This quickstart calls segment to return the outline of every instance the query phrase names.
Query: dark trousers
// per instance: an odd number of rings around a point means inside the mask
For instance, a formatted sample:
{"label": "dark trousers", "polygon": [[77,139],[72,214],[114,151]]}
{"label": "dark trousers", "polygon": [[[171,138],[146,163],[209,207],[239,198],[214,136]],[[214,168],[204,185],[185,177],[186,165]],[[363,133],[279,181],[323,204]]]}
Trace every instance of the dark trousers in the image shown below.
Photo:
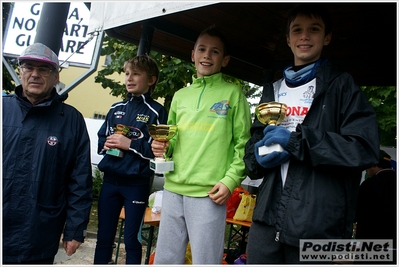
{"label": "dark trousers", "polygon": [[276,233],[275,227],[255,222],[252,222],[249,232],[247,250],[247,260],[246,264],[314,264],[319,265],[332,264],[332,261],[300,261],[300,248],[298,247],[285,244],[275,241]]}
{"label": "dark trousers", "polygon": [[98,207],[98,224],[97,241],[94,258],[94,264],[107,264],[111,261],[114,242],[120,213],[122,206],[125,206],[125,216],[124,239],[126,254],[126,264],[141,264],[142,252],[142,246],[137,237],[140,229],[145,211],[147,206],[150,189],[150,185],[130,186],[125,186],[115,185],[104,181],[100,193]]}
{"label": "dark trousers", "polygon": [[20,263],[10,262],[3,262],[4,265],[25,265],[29,264],[29,265],[33,264],[42,265],[50,265],[54,264],[54,258],[56,257],[51,257],[53,258],[41,259],[42,260],[25,261]]}
{"label": "dark trousers", "polygon": [[254,222],[253,221],[249,231],[247,250],[247,260],[246,264],[302,264],[304,263],[299,261],[299,248],[294,246],[287,245],[280,242],[275,242],[276,233],[275,228],[271,226]]}

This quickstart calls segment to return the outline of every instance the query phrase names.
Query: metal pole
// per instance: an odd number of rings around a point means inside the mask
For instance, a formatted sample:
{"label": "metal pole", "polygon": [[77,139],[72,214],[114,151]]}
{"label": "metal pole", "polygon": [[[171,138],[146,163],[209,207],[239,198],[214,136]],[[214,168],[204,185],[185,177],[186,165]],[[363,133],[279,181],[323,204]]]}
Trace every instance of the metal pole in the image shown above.
{"label": "metal pole", "polygon": [[265,86],[265,85],[274,81],[274,70],[270,69],[264,69],[263,72],[263,86]]}
{"label": "metal pole", "polygon": [[140,39],[139,48],[138,46],[138,51],[137,55],[141,55],[148,54],[149,56],[154,30],[154,28],[146,23],[146,24],[143,25],[143,30]]}
{"label": "metal pole", "polygon": [[42,43],[52,49],[56,55],[59,55],[60,48],[62,47],[62,38],[64,33],[65,27],[70,5],[70,3],[61,2],[55,3],[45,2],[41,11],[41,15],[38,24],[37,28],[37,32],[34,43]]}
{"label": "metal pole", "polygon": [[95,48],[94,57],[91,64],[90,68],[84,73],[74,81],[66,87],[57,93],[61,94],[60,95],[68,93],[70,91],[80,84],[83,81],[96,71],[97,71],[98,61],[99,63],[101,49],[103,41],[104,32],[102,31],[98,33],[98,35]]}

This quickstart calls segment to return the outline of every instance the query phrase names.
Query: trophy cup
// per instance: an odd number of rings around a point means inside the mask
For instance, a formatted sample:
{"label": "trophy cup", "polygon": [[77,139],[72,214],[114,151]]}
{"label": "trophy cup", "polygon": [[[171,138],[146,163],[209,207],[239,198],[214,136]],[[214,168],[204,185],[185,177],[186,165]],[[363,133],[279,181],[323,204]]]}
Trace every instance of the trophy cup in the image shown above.
{"label": "trophy cup", "polygon": [[[281,103],[277,102],[269,102],[263,103],[258,105],[255,109],[255,113],[257,117],[260,122],[266,125],[279,125],[284,119],[286,114],[287,108],[286,104]],[[273,144],[269,146],[263,146],[259,147],[258,151],[260,156],[262,156],[273,152],[275,151],[280,152],[284,151],[280,144]]]}
{"label": "trophy cup", "polygon": [[[114,133],[117,134],[121,134],[125,136],[126,136],[129,131],[130,131],[129,127],[122,124],[116,124],[114,128]],[[122,158],[124,154],[124,152],[117,148],[112,148],[108,150],[107,150],[106,154]]]}
{"label": "trophy cup", "polygon": [[[174,136],[177,132],[177,126],[175,125],[168,125],[162,124],[156,125],[152,124],[147,126],[150,134],[153,139],[159,141],[167,141],[173,138]],[[174,162],[169,160],[164,153],[163,157],[156,157],[152,160],[150,160],[150,169],[154,171],[156,173],[164,173],[168,171],[173,171],[174,169]]]}

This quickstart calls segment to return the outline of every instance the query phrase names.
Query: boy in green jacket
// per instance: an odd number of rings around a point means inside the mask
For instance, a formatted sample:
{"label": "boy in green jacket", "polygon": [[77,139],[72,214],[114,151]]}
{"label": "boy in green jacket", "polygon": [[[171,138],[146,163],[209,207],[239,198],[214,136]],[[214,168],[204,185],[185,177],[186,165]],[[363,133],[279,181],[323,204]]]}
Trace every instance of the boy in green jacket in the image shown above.
{"label": "boy in green jacket", "polygon": [[223,254],[226,211],[225,204],[234,188],[240,185],[245,176],[245,166],[243,160],[245,144],[250,137],[251,118],[249,105],[244,94],[238,86],[225,82],[222,78],[221,68],[227,66],[230,58],[226,46],[226,39],[215,27],[211,26],[200,33],[192,52],[192,60],[195,64],[197,73],[191,85],[176,92],[172,101],[167,124],[177,125],[178,131],[177,135],[168,142],[153,141],[152,145],[153,153],[157,157],[166,152],[168,156],[173,156],[174,170],[165,174],[165,181],[163,197],[162,212],[154,264],[184,264],[187,244],[190,240],[193,264],[221,264]]}

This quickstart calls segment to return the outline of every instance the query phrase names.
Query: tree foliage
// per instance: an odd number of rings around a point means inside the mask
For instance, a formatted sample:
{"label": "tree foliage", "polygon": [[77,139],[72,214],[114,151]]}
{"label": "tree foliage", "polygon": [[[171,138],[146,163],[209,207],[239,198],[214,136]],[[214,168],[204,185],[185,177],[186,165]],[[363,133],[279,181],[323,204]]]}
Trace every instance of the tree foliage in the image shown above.
{"label": "tree foliage", "polygon": [[[188,85],[192,81],[192,77],[195,72],[195,67],[193,63],[177,58],[159,53],[155,51],[150,51],[150,55],[157,63],[160,70],[160,76],[157,84],[155,90],[152,95],[153,99],[164,98],[164,106],[168,111],[174,94],[178,90]],[[105,36],[101,55],[110,55],[112,61],[102,70],[100,70],[95,78],[95,82],[100,83],[104,89],[110,88],[112,96],[120,96],[125,99],[126,95],[126,90],[124,84],[108,77],[114,73],[122,74],[123,70],[123,65],[125,61],[137,55],[138,49],[136,45]],[[247,82],[241,80],[224,74],[224,79],[241,87],[247,97],[252,96],[259,87],[257,86],[252,86]]]}
{"label": "tree foliage", "polygon": [[397,131],[396,123],[397,113],[397,101],[396,86],[362,86],[361,89],[365,94],[375,111],[377,116],[378,123],[380,135],[380,144],[383,146],[389,146],[396,147]]}
{"label": "tree foliage", "polygon": [[[2,73],[3,74],[2,81],[2,90],[8,93],[12,93],[14,90],[16,85],[15,84],[12,77],[5,66],[4,67],[4,63],[3,62],[3,66]],[[17,67],[13,68],[16,69],[16,68]]]}

